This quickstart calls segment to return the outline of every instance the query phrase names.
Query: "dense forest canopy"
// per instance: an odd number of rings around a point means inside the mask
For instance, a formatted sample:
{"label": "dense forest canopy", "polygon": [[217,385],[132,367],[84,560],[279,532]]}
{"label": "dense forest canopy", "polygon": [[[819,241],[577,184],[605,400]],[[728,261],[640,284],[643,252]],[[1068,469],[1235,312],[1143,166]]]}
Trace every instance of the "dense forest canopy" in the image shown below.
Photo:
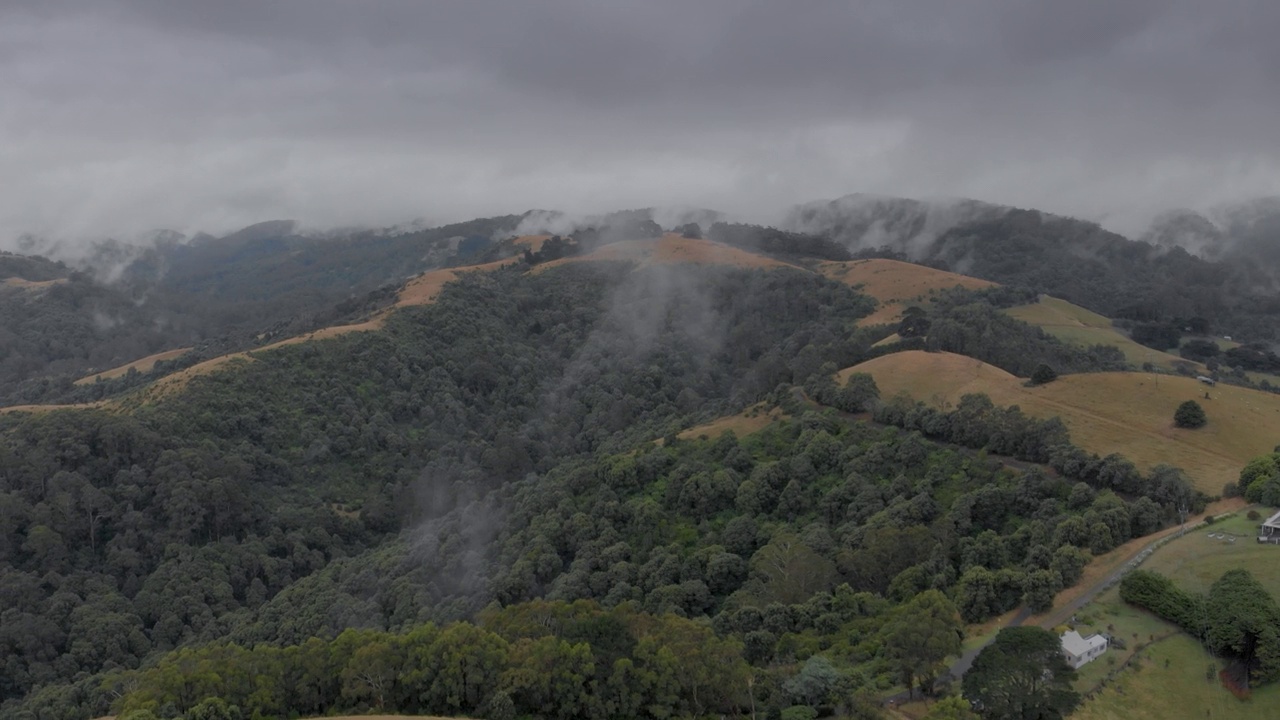
{"label": "dense forest canopy", "polygon": [[[801,271],[591,263],[528,274],[517,267],[466,275],[430,306],[402,310],[378,333],[282,348],[236,370],[194,379],[185,391],[125,415],[96,411],[0,415],[0,555],[6,708],[49,706],[48,717],[83,717],[109,709],[102,682],[184,647],[233,642],[243,647],[300,645],[356,628],[401,635],[427,624],[472,619],[489,603],[588,602],[657,618],[698,618],[764,680],[757,702],[776,708],[796,703],[786,685],[813,663],[830,663],[845,695],[810,699],[818,706],[889,688],[911,662],[913,681],[937,671],[888,650],[882,632],[922,590],[940,589],[960,619],[977,621],[1025,602],[1041,607],[1077,578],[1089,555],[1160,527],[1192,494],[1184,477],[1168,468],[1146,478],[1118,458],[1094,459],[1072,448],[1060,423],[1032,421],[975,395],[949,414],[889,402],[877,418],[891,427],[847,419],[795,391],[852,411],[875,403],[874,386],[855,376],[843,390],[829,380],[833,370],[868,358],[882,333],[855,327],[873,303],[847,286]],[[673,431],[761,400],[793,417],[753,437],[680,441]],[[1057,472],[1009,468],[962,448],[982,449],[1055,465]],[[498,684],[519,708],[529,701],[517,684]],[[402,641],[370,634],[371,642],[395,646]],[[341,700],[372,708],[370,695]],[[602,673],[587,695],[601,698]]]}
{"label": "dense forest canopy", "polygon": [[[1088,560],[1207,504],[1176,467],[1142,473],[1121,456],[1095,457],[1072,445],[1065,426],[969,394],[947,412],[901,398],[882,398],[869,375],[835,382],[836,370],[906,348],[966,353],[1025,378],[1128,368],[1115,347],[1075,348],[999,311],[1067,281],[996,258],[1001,242],[956,238],[950,248],[976,272],[1009,273],[1010,287],[938,292],[893,325],[858,327],[876,301],[808,270],[597,262],[530,268],[626,236],[662,232],[643,210],[548,240],[537,252],[501,239],[521,218],[497,218],[404,236],[315,240],[277,223],[151,252],[111,285],[52,262],[4,255],[0,267],[29,281],[0,286],[0,301],[28,314],[1,327],[14,341],[0,355],[5,399],[95,400],[131,390],[160,374],[272,334],[366,316],[393,298],[391,279],[429,266],[519,257],[508,267],[462,274],[430,305],[396,310],[379,331],[281,347],[139,403],[93,410],[0,414],[0,715],[80,719],[121,710],[162,717],[216,717],[224,702],[264,717],[347,709],[513,716],[534,712],[592,718],[759,712],[798,718],[837,712],[874,718],[877,700],[895,687],[931,689],[958,648],[963,627],[1016,608],[1049,609],[1057,592],[1078,582]],[[804,264],[847,254],[823,236],[718,222],[707,227],[711,239]],[[125,352],[148,354],[180,339],[197,347],[189,356],[108,382],[70,387],[71,369]],[[681,438],[679,430],[753,406],[778,418],[756,434]],[[982,231],[1028,248],[1022,260],[1037,264],[1040,223],[1014,216]],[[1246,468],[1238,490],[1267,498],[1278,474],[1270,457]],[[1107,274],[1088,290],[1128,298],[1139,279]],[[438,658],[453,657],[477,674],[454,679]],[[111,309],[118,336],[92,325],[100,309]],[[139,293],[179,293],[173,304],[138,302]]]}

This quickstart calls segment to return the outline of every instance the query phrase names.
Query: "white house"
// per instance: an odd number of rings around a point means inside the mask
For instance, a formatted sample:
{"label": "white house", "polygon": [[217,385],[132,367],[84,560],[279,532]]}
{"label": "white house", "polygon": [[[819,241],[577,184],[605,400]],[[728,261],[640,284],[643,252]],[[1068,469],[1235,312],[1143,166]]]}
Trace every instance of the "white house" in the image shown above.
{"label": "white house", "polygon": [[1260,525],[1259,531],[1258,542],[1265,543],[1280,544],[1280,512],[1278,512],[1266,520]]}
{"label": "white house", "polygon": [[1088,637],[1083,637],[1075,630],[1064,633],[1061,637],[1061,642],[1064,654],[1068,663],[1074,668],[1078,669],[1098,657],[1106,651],[1109,642],[1105,636],[1095,634]]}

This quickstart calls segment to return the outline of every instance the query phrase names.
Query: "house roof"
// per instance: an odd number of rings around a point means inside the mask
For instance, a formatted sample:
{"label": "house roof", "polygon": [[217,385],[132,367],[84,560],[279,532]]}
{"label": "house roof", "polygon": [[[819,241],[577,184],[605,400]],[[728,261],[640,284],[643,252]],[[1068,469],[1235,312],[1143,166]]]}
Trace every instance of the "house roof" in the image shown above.
{"label": "house roof", "polygon": [[1280,529],[1280,512],[1278,512],[1263,522],[1264,526]]}
{"label": "house roof", "polygon": [[1079,656],[1096,647],[1103,646],[1106,644],[1106,639],[1099,635],[1092,635],[1087,638],[1082,637],[1077,631],[1066,631],[1061,637],[1062,648],[1068,653],[1075,656]]}

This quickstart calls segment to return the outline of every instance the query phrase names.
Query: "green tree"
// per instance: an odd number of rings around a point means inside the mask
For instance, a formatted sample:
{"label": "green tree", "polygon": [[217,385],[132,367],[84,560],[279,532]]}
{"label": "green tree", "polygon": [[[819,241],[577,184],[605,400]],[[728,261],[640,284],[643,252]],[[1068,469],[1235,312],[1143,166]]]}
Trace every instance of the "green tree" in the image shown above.
{"label": "green tree", "polygon": [[1032,385],[1042,385],[1055,381],[1058,376],[1055,370],[1047,364],[1042,363],[1035,368],[1030,379]]}
{"label": "green tree", "polygon": [[960,696],[950,696],[933,704],[921,720],[981,720],[980,716],[973,710],[970,701]]}
{"label": "green tree", "polygon": [[789,697],[799,705],[820,706],[829,703],[832,696],[840,686],[842,675],[831,663],[828,659],[820,655],[814,655],[807,660],[799,672],[785,683],[783,688]]}
{"label": "green tree", "polygon": [[1207,422],[1207,417],[1203,408],[1199,403],[1193,400],[1188,400],[1179,405],[1174,414],[1174,422],[1177,427],[1189,429],[1196,429],[1204,426]]}
{"label": "green tree", "polygon": [[1001,630],[993,642],[982,650],[963,679],[963,695],[981,709],[983,717],[992,720],[1059,720],[1067,716],[1079,703],[1079,695],[1071,688],[1076,674],[1064,658],[1059,637],[1052,632],[1036,627],[1014,627]]}
{"label": "green tree", "polygon": [[938,590],[927,590],[917,596],[899,610],[894,618],[884,626],[881,634],[886,655],[899,674],[901,682],[912,692],[918,684],[928,690],[933,680],[944,667],[947,658],[960,653],[963,636],[963,624],[957,607]]}
{"label": "green tree", "polygon": [[1037,569],[1027,573],[1024,578],[1024,590],[1023,601],[1033,611],[1038,613],[1047,611],[1052,608],[1054,599],[1058,591],[1062,589],[1062,580],[1059,574],[1051,569]]}

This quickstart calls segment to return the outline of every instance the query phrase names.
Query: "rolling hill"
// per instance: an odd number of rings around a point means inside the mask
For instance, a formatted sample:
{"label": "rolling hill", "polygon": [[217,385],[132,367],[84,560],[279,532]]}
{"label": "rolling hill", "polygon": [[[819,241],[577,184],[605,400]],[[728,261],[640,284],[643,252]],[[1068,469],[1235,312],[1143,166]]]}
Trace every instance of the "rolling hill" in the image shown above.
{"label": "rolling hill", "polygon": [[938,291],[955,287],[970,289],[981,289],[996,286],[992,282],[912,263],[889,259],[877,258],[838,262],[826,262],[819,265],[818,271],[827,277],[855,286],[878,301],[879,305],[874,313],[860,320],[863,326],[896,322],[905,308],[913,304],[927,305],[930,295]]}
{"label": "rolling hill", "polygon": [[[1107,345],[1120,349],[1127,361],[1135,367],[1141,367],[1146,363],[1170,371],[1175,369],[1174,363],[1190,363],[1180,356],[1147,347],[1136,342],[1114,327],[1110,319],[1064,300],[1049,296],[1042,296],[1037,303],[1009,308],[1005,312],[1015,318],[1039,327],[1064,342],[1080,346]],[[1204,372],[1203,365],[1191,362],[1198,372]]]}
{"label": "rolling hill", "polygon": [[[1145,470],[1161,463],[1182,467],[1202,491],[1217,495],[1225,483],[1236,481],[1241,468],[1252,458],[1270,451],[1279,440],[1275,429],[1280,426],[1280,397],[1260,391],[1220,385],[1211,389],[1191,378],[1148,373],[1093,373],[1065,376],[1045,386],[1026,387],[1019,378],[967,356],[911,351],[877,358],[840,372],[842,377],[854,372],[867,372],[875,378],[884,399],[902,393],[938,407],[952,406],[966,393],[985,393],[999,406],[1017,406],[1030,415],[1043,418],[1058,416],[1065,422],[1076,445],[1100,455],[1120,453]],[[1174,428],[1171,417],[1178,404],[1192,398],[1204,405],[1210,423],[1197,431]]]}

